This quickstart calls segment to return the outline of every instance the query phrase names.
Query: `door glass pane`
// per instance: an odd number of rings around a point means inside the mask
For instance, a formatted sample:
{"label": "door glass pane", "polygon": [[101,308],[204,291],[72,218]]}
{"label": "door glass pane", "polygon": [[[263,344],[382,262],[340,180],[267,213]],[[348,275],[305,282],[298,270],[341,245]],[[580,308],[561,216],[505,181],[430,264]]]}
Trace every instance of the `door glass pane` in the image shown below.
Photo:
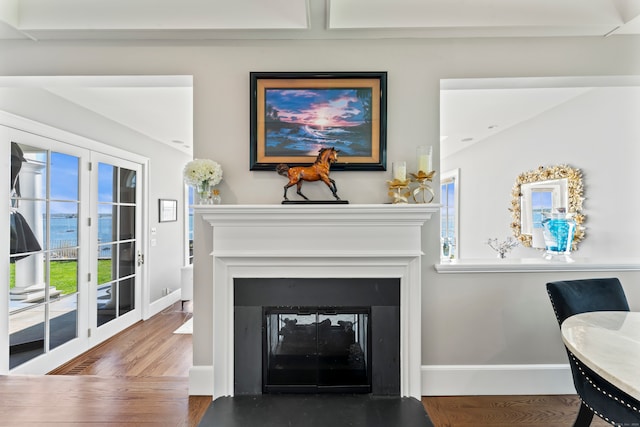
{"label": "door glass pane", "polygon": [[50,285],[54,287],[57,295],[69,295],[78,292],[78,270],[77,259],[72,259],[54,260],[52,259],[49,264],[50,268],[49,274],[50,276]]}
{"label": "door glass pane", "polygon": [[98,287],[97,296],[97,326],[100,326],[116,318],[115,305],[115,301],[117,289],[116,285],[111,284]]}
{"label": "door glass pane", "polygon": [[12,170],[11,174],[12,180],[12,190],[15,190],[16,197],[26,199],[34,199],[45,200],[47,192],[47,150],[13,142],[12,145],[12,160],[11,158]]}
{"label": "door glass pane", "polygon": [[125,243],[119,243],[119,270],[118,277],[121,278],[129,276],[135,273],[135,246],[134,242],[129,242]]}
{"label": "door glass pane", "polygon": [[44,353],[45,349],[44,345],[45,329],[45,305],[41,304],[30,309],[15,312],[10,314],[9,319],[10,355],[10,369],[15,367]]}
{"label": "door glass pane", "polygon": [[50,227],[51,233],[50,248],[56,253],[51,257],[56,258],[64,257],[65,258],[76,258],[76,255],[71,251],[65,251],[66,248],[73,248],[78,246],[78,211],[79,207],[77,202],[50,202]]}
{"label": "door glass pane", "polygon": [[120,168],[120,203],[136,203],[136,172],[125,168]]}
{"label": "door glass pane", "polygon": [[78,166],[80,161],[77,157],[52,151],[51,156],[51,179],[50,198],[56,200],[78,200],[79,188],[79,182],[78,177],[79,171]]}
{"label": "door glass pane", "polygon": [[103,163],[98,163],[98,202],[108,202],[112,203],[117,201],[115,194],[115,190],[117,187],[117,181],[116,168],[111,165]]}
{"label": "door glass pane", "polygon": [[98,243],[104,243],[111,242],[116,240],[114,223],[115,217],[114,213],[115,209],[115,206],[110,204],[98,204]]}
{"label": "door glass pane", "polygon": [[135,296],[134,292],[135,278],[130,278],[124,280],[120,282],[120,288],[118,293],[119,305],[119,315],[122,315],[134,309],[135,307]]}
{"label": "door glass pane", "polygon": [[120,232],[119,234],[120,240],[127,240],[135,238],[135,206],[122,206],[120,209]]}
{"label": "door glass pane", "polygon": [[77,307],[77,295],[71,295],[51,304],[50,311],[50,326],[51,330],[50,337],[50,348],[53,349],[77,337],[77,318],[78,314]]}
{"label": "door glass pane", "polygon": [[98,284],[104,284],[113,281],[116,277],[115,264],[112,257],[117,254],[117,244],[109,244],[107,245],[100,245],[98,248]]}
{"label": "door glass pane", "polygon": [[46,247],[47,238],[46,215],[46,203],[42,201],[24,200],[14,200],[14,204],[10,211],[10,254],[17,259],[25,258],[30,253],[37,252]]}

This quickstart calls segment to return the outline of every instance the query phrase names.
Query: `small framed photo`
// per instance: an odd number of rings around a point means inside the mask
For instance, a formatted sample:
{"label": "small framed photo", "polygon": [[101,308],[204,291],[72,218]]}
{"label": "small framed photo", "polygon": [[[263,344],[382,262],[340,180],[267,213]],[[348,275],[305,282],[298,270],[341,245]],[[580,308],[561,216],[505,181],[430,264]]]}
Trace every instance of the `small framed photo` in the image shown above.
{"label": "small framed photo", "polygon": [[177,200],[165,199],[159,199],[159,222],[166,222],[177,221]]}
{"label": "small framed photo", "polygon": [[275,170],[277,164],[284,163],[293,166],[313,163],[322,148],[334,148],[339,150],[338,162],[331,166],[331,170],[386,170],[386,92],[387,72],[339,72],[335,73],[293,72],[251,72],[250,77],[250,170]]}

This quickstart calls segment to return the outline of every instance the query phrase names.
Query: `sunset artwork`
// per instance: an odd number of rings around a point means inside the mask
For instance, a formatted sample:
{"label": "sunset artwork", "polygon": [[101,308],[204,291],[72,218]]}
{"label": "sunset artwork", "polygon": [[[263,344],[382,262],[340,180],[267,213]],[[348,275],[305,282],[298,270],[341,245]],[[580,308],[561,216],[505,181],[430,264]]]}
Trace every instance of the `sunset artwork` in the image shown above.
{"label": "sunset artwork", "polygon": [[335,148],[340,154],[338,160],[332,166],[332,170],[357,171],[386,169],[386,72],[347,72],[327,73],[301,72],[250,72],[250,170],[275,170],[276,166],[283,163],[290,165],[309,165],[315,161],[322,148]]}
{"label": "sunset artwork", "polygon": [[371,109],[372,91],[371,87],[357,88],[266,88],[265,95],[264,123],[265,127],[265,156],[302,157],[315,156],[322,147],[333,147],[340,151],[341,157],[372,157],[372,113]]}

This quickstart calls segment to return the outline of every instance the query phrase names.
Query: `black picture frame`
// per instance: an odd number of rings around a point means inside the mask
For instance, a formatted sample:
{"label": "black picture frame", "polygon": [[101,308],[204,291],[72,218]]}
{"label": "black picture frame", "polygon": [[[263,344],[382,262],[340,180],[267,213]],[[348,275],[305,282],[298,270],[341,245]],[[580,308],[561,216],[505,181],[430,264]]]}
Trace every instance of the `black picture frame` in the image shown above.
{"label": "black picture frame", "polygon": [[250,72],[250,171],[264,170],[273,171],[280,162],[290,166],[307,165],[314,162],[320,148],[333,147],[340,150],[338,161],[331,166],[331,170],[356,171],[386,171],[387,72]]}
{"label": "black picture frame", "polygon": [[159,199],[158,208],[159,206],[159,222],[168,222],[177,221],[177,200],[169,199]]}

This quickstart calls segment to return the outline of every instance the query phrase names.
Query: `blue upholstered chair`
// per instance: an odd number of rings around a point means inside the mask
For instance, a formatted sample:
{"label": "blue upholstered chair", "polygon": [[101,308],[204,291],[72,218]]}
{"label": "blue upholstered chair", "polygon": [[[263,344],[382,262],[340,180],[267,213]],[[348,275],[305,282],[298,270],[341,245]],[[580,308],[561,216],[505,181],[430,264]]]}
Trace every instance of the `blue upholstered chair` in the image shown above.
{"label": "blue upholstered chair", "polygon": [[[582,402],[574,427],[585,427],[590,426],[594,413],[613,425],[640,425],[640,402],[615,387],[583,364],[567,348],[575,388]],[[629,311],[628,303],[620,281],[616,278],[600,278],[593,279],[547,282],[547,291],[556,315],[559,325],[567,318],[573,315],[586,312],[601,311]]]}

